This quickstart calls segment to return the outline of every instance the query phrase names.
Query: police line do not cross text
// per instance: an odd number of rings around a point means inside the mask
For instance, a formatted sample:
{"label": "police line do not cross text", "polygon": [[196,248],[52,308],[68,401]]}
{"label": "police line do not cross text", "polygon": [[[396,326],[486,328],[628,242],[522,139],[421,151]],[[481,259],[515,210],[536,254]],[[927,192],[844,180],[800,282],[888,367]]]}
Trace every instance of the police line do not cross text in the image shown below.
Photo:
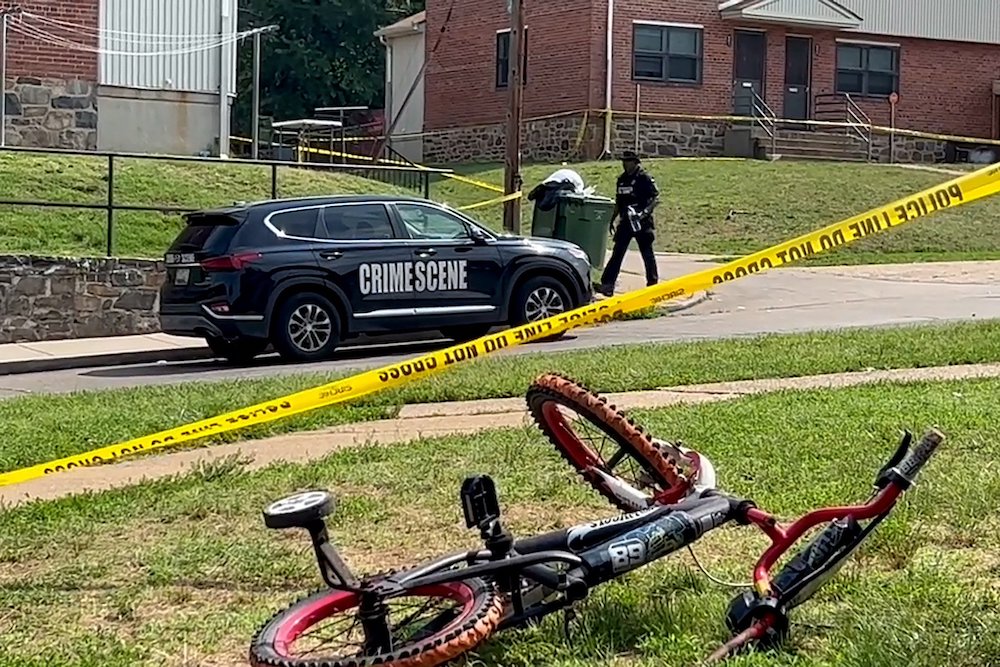
{"label": "police line do not cross text", "polygon": [[423,262],[410,261],[379,263],[362,263],[359,268],[360,292],[365,295],[420,292],[454,291],[468,289],[467,269],[467,260],[435,260]]}

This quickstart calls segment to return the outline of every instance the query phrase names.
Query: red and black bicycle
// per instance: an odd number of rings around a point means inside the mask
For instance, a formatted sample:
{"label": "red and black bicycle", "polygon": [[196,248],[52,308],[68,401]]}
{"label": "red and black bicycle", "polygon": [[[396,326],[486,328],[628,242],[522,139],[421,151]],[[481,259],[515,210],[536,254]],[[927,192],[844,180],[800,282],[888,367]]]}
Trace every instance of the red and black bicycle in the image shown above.
{"label": "red and black bicycle", "polygon": [[[479,529],[485,548],[449,554],[406,570],[357,578],[346,565],[331,542],[324,523],[335,502],[327,491],[312,491],[276,501],[263,512],[266,526],[276,529],[302,528],[308,531],[326,588],[276,614],[255,636],[250,651],[251,665],[293,667],[427,667],[444,664],[474,649],[496,631],[534,623],[585,598],[592,589],[685,548],[713,530],[731,523],[758,526],[773,542],[753,567],[753,589],[736,597],[729,605],[726,622],[735,637],[709,658],[716,661],[753,642],[764,647],[778,646],[790,632],[789,611],[814,596],[890,512],[944,439],[938,431],[931,429],[913,449],[909,432],[877,476],[872,497],[863,505],[820,509],[785,525],[750,501],[712,489],[710,463],[693,451],[651,440],[598,396],[553,375],[536,380],[527,399],[542,428],[573,429],[546,406],[554,402],[573,410],[574,401],[559,399],[558,382],[584,404],[599,429],[621,448],[609,457],[562,434],[554,442],[586,479],[617,504],[646,507],[624,515],[517,540],[503,526],[495,485],[487,475],[467,478],[460,492],[467,527]],[[772,578],[771,569],[807,532],[827,525]],[[627,458],[639,467],[634,481],[613,469]],[[618,416],[606,422],[598,422],[599,403]],[[632,448],[622,455],[621,444]]]}

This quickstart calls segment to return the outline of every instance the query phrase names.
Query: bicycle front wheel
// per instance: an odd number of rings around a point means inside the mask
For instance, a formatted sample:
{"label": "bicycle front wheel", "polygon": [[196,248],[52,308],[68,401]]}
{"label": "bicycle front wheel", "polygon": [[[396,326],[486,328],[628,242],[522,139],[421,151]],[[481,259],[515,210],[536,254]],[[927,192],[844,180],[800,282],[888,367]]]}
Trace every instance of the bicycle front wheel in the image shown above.
{"label": "bicycle front wheel", "polygon": [[554,374],[546,374],[536,379],[529,388],[526,397],[530,413],[540,429],[561,454],[593,488],[623,511],[637,511],[656,503],[670,504],[681,500],[694,490],[698,472],[698,455],[652,438],[622,412],[608,403],[607,399],[568,378]]}
{"label": "bicycle front wheel", "polygon": [[502,598],[493,586],[480,579],[473,578],[458,582],[417,588],[402,596],[385,599],[386,619],[391,645],[387,650],[375,653],[364,651],[365,638],[360,615],[360,596],[351,592],[327,589],[300,600],[274,616],[258,633],[251,645],[250,664],[254,667],[429,667],[441,665],[475,648],[493,632],[501,619],[504,607]]}

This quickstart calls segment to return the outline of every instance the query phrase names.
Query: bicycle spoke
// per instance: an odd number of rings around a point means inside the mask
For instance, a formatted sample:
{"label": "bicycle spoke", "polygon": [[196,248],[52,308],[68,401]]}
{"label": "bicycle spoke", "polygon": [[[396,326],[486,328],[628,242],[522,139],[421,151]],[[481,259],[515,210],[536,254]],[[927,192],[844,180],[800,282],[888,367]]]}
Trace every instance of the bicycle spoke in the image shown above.
{"label": "bicycle spoke", "polygon": [[[392,645],[400,645],[416,641],[426,636],[431,636],[454,620],[457,609],[453,600],[420,597],[415,600],[395,599],[387,602],[386,624],[389,629]],[[344,658],[364,656],[365,637],[358,614],[350,616],[342,615],[331,618],[299,636],[296,642],[295,654],[301,658],[321,653],[328,655],[333,652]],[[395,624],[389,620],[394,615],[404,619]]]}

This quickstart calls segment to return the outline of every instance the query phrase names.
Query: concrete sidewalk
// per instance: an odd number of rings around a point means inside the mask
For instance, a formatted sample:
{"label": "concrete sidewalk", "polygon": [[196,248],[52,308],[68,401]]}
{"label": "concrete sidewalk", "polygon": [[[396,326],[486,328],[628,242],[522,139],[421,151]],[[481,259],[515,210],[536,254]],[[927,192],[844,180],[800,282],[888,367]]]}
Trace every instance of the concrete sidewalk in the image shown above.
{"label": "concrete sidewalk", "polygon": [[[374,445],[389,446],[403,445],[416,439],[452,435],[472,435],[485,430],[533,426],[522,396],[502,399],[404,405],[394,419],[346,424],[316,431],[300,432],[203,448],[167,449],[158,454],[108,465],[76,469],[0,488],[0,505],[10,507],[37,500],[51,500],[79,494],[105,491],[190,472],[194,468],[233,457],[242,461],[244,470],[255,470],[280,463],[304,463],[322,458],[342,449]],[[610,402],[625,411],[710,403],[773,392],[843,388],[882,383],[960,380],[1000,377],[1000,364],[977,364],[973,365],[867,371],[787,378],[778,378],[668,387],[648,391],[603,394]],[[922,430],[924,424],[900,425]]]}
{"label": "concrete sidewalk", "polygon": [[[200,360],[210,359],[214,356],[203,339],[172,336],[160,333],[141,335],[0,344],[0,375],[5,375],[90,367]],[[700,257],[661,254],[657,256],[662,280],[702,269],[708,266],[697,262]],[[645,286],[642,260],[637,251],[630,251],[625,260],[616,292],[621,293],[638,289]],[[667,303],[668,311],[674,312],[700,303],[707,295],[703,294],[691,299]]]}
{"label": "concrete sidewalk", "polygon": [[97,366],[196,360],[211,358],[212,354],[204,340],[179,337],[157,333],[155,334],[1,344],[0,349],[0,375],[36,372]]}

